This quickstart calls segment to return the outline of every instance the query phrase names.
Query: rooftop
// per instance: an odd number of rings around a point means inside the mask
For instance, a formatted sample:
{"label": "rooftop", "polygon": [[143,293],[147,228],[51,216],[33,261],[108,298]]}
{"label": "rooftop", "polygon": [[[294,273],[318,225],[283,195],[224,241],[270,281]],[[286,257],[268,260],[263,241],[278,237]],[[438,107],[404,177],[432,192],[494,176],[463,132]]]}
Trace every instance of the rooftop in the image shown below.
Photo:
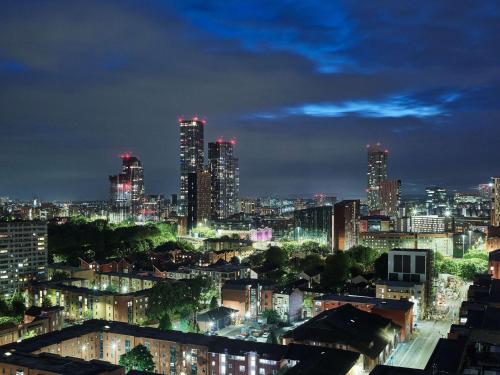
{"label": "rooftop", "polygon": [[406,311],[412,309],[413,303],[409,301],[405,300],[382,299],[380,298],[364,296],[350,295],[327,294],[322,296],[316,297],[315,300],[326,301],[331,301],[350,302],[360,304],[374,305],[374,308],[389,310],[401,310]]}
{"label": "rooftop", "polygon": [[296,342],[311,342],[328,344],[332,343],[346,345],[372,358],[376,358],[386,347],[396,332],[397,328],[390,320],[358,309],[349,304],[347,304],[338,308],[325,311],[301,325],[291,331],[288,332],[282,337],[291,339]]}

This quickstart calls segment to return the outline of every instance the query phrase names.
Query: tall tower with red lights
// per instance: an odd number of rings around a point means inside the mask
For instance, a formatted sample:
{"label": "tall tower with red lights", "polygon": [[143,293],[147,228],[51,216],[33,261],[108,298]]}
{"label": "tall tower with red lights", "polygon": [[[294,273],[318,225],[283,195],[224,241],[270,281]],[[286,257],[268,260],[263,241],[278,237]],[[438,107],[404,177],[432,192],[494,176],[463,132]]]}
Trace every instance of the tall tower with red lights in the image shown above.
{"label": "tall tower with red lights", "polygon": [[209,171],[211,176],[211,213],[212,219],[224,219],[229,217],[234,214],[239,213],[239,174],[238,159],[234,157],[234,151],[235,139],[227,141],[219,139],[215,142],[208,144]]}
{"label": "tall tower with red lights", "polygon": [[382,210],[380,199],[380,189],[383,182],[387,180],[388,176],[387,172],[388,150],[383,149],[380,143],[373,145],[367,145],[368,155],[367,187],[367,198],[369,210]]}
{"label": "tall tower with red lights", "polygon": [[178,214],[181,216],[186,216],[188,212],[188,179],[190,173],[195,173],[203,169],[204,165],[204,126],[206,121],[197,117],[193,117],[189,119],[179,118],[178,121],[180,133],[180,192],[178,204],[179,204]]}

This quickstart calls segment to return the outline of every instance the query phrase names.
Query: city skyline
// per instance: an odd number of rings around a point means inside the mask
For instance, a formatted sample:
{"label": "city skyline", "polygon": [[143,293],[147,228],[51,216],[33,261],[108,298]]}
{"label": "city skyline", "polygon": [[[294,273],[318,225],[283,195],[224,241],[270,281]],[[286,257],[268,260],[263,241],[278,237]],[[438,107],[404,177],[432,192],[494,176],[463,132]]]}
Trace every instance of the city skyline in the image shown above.
{"label": "city skyline", "polygon": [[146,193],[168,195],[179,191],[177,115],[207,116],[206,140],[215,140],[220,136],[237,138],[241,173],[241,196],[334,194],[347,199],[364,197],[366,174],[365,144],[383,143],[391,152],[389,174],[402,181],[402,194],[424,194],[427,186],[444,186],[451,190],[469,190],[500,173],[493,151],[500,140],[497,67],[500,57],[494,37],[499,34],[498,7],[493,1],[476,4],[472,13],[467,5],[449,1],[421,3],[401,8],[397,2],[388,2],[384,6],[322,2],[261,4],[257,2],[230,4],[215,2],[202,6],[195,2],[141,2],[55,1],[47,2],[3,2],[0,6],[0,83],[4,89],[0,95],[0,157],[9,163],[0,173],[1,195],[24,199],[64,200],[107,199],[108,187],[105,177],[116,169],[115,156],[125,150],[137,155],[144,164]]}

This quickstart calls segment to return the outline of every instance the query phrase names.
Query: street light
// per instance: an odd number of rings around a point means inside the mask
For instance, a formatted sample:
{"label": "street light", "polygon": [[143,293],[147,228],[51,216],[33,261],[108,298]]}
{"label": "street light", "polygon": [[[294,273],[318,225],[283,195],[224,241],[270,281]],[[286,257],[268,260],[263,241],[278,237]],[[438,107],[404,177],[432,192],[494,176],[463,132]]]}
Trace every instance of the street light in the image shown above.
{"label": "street light", "polygon": [[462,235],[462,258],[464,257],[465,247],[465,236],[467,235],[463,234]]}

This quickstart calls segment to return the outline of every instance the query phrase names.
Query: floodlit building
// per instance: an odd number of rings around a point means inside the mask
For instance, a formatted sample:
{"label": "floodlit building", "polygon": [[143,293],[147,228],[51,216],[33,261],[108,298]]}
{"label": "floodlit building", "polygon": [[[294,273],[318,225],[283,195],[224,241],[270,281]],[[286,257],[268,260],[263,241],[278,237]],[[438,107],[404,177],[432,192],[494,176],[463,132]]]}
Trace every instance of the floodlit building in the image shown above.
{"label": "floodlit building", "polygon": [[358,244],[358,229],[360,214],[360,200],[344,200],[334,205],[333,226],[333,247],[337,250],[347,250]]}
{"label": "floodlit building", "polygon": [[47,223],[36,221],[8,221],[6,222],[0,222],[0,293],[7,296],[11,295],[17,291],[24,291],[29,282],[35,280],[45,280],[47,277],[47,260],[48,256],[47,243]]}
{"label": "floodlit building", "polygon": [[494,226],[500,226],[500,177],[493,177],[492,180],[492,200],[491,221],[491,225]]}
{"label": "floodlit building", "polygon": [[333,224],[333,206],[322,206],[320,207],[313,207],[294,211],[294,220],[293,224],[294,228],[294,238],[299,241],[306,240],[310,240],[318,242],[321,244],[328,244],[331,248],[332,244]]}
{"label": "floodlit building", "polygon": [[236,143],[234,140],[226,141],[219,139],[215,142],[208,144],[209,171],[211,176],[211,214],[213,219],[225,219],[240,212],[239,185],[239,174],[238,159],[234,157],[234,146]]}
{"label": "floodlit building", "polygon": [[399,207],[401,203],[401,180],[385,180],[380,183],[379,193],[380,209],[384,215],[392,217],[398,216],[399,211]]}
{"label": "floodlit building", "polygon": [[436,186],[426,187],[426,202],[427,214],[430,215],[436,214],[439,215],[444,215],[449,205],[449,203],[446,189],[441,187]]}
{"label": "floodlit building", "polygon": [[120,222],[131,218],[135,220],[144,220],[143,206],[144,200],[144,172],[141,161],[137,158],[127,153],[120,155],[122,162],[122,170],[118,175],[109,176],[110,186],[110,220],[113,222]]}
{"label": "floodlit building", "polygon": [[382,208],[380,197],[380,189],[383,182],[387,180],[387,172],[388,150],[381,149],[381,144],[377,143],[376,145],[367,145],[368,155],[367,187],[367,194],[369,210],[381,210]]}
{"label": "floodlit building", "polygon": [[195,173],[200,170],[203,170],[204,164],[204,127],[207,122],[196,117],[189,119],[185,119],[181,118],[178,120],[180,133],[180,194],[178,198],[178,214],[186,217],[188,209],[188,192],[189,184],[188,179],[190,173]]}
{"label": "floodlit building", "polygon": [[199,170],[196,172],[188,174],[188,188],[187,221],[188,231],[199,225],[206,224],[210,218],[211,206],[211,176],[209,171],[205,170]]}

